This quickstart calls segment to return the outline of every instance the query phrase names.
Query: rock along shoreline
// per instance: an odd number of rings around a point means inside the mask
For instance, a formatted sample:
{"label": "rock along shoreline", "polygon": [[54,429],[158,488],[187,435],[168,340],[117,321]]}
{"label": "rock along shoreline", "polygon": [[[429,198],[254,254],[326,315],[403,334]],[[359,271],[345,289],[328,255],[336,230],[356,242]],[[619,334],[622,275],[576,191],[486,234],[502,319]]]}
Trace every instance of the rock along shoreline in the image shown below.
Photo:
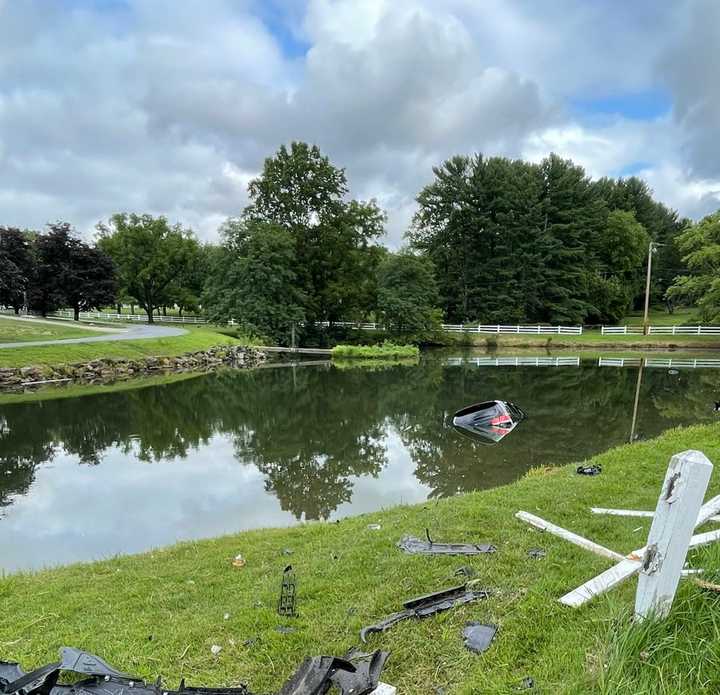
{"label": "rock along shoreline", "polygon": [[0,368],[0,392],[17,391],[54,382],[71,382],[89,384],[108,383],[161,373],[180,373],[196,371],[208,371],[227,366],[237,368],[251,368],[265,361],[266,355],[261,350],[244,346],[218,346],[201,351],[171,356],[148,357],[137,359],[113,358],[101,358],[87,362],[51,365]]}

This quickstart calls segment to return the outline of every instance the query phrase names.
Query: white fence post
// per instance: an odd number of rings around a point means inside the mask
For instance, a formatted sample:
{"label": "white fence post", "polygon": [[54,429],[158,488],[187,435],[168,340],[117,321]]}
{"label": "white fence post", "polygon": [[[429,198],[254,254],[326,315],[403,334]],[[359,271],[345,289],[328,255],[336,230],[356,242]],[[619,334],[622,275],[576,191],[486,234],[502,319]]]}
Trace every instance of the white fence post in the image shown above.
{"label": "white fence post", "polygon": [[690,450],[673,456],[668,467],[648,538],[648,542],[642,558],[635,603],[635,613],[640,619],[652,615],[662,619],[669,613],[675,594],[699,512],[712,471],[713,465],[702,452]]}

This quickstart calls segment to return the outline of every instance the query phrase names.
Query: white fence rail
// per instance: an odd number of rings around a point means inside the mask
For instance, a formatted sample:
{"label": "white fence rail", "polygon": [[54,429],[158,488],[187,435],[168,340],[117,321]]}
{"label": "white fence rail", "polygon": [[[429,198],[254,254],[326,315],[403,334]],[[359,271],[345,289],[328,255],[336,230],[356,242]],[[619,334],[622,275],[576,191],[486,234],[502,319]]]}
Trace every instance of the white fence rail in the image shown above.
{"label": "white fence rail", "polygon": [[440,324],[443,330],[449,332],[505,334],[542,335],[550,334],[561,335],[581,335],[583,332],[583,326],[551,326],[537,325],[533,326],[509,325],[461,324]]}
{"label": "white fence rail", "polygon": [[[149,321],[147,315],[107,313],[103,312],[80,312],[80,319],[137,322],[145,323]],[[154,320],[159,323],[203,324],[207,323],[206,319],[200,317],[190,316],[169,316],[155,315]],[[73,318],[73,312],[68,310],[59,310],[48,315],[61,318]]]}
{"label": "white fence rail", "polygon": [[[650,326],[648,331],[650,335],[720,335],[720,326],[674,326]],[[643,326],[601,326],[601,335],[643,335]]]}
{"label": "white fence rail", "polygon": [[571,366],[576,367],[580,365],[580,357],[553,357],[546,356],[542,357],[450,357],[446,359],[445,364],[449,366],[459,366],[464,364],[481,367],[490,366],[498,367],[509,366],[559,367],[564,366]]}

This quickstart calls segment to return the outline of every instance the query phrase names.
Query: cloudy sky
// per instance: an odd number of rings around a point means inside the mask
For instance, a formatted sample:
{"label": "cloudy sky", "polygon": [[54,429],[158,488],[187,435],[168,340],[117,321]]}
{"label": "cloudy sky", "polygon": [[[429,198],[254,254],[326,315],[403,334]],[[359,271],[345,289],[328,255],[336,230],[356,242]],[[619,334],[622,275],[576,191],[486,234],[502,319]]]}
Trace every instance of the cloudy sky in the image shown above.
{"label": "cloudy sky", "polygon": [[660,200],[694,218],[720,207],[720,3],[716,0],[659,1],[469,0],[0,0],[0,224],[37,228],[54,219],[71,220],[82,234],[91,235],[96,221],[122,210],[163,214],[193,227],[202,238],[215,239],[219,222],[247,204],[246,185],[280,144],[295,139],[315,142],[348,174],[354,198],[376,198],[389,213],[387,244],[398,246],[414,208],[414,195],[432,177],[431,166],[453,154],[479,152],[539,160],[553,150],[582,164],[592,176],[638,174],[648,181]]}

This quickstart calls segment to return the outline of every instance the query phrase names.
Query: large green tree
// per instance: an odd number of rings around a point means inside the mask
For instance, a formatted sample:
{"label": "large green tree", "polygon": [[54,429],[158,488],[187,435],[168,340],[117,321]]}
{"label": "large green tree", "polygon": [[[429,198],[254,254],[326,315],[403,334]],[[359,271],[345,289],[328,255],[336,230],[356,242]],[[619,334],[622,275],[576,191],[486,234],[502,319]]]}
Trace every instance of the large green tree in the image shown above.
{"label": "large green tree", "polygon": [[0,227],[0,304],[12,307],[17,315],[24,304],[27,291],[30,285],[34,266],[30,235],[16,228],[6,227]]}
{"label": "large green tree", "polygon": [[243,213],[245,221],[269,223],[286,231],[293,242],[295,258],[294,269],[296,285],[304,299],[304,312],[308,320],[334,321],[353,317],[368,311],[368,283],[373,275],[371,266],[378,255],[372,251],[374,240],[382,234],[385,216],[374,201],[365,202],[346,199],[348,187],[344,170],[334,166],[318,147],[294,141],[289,148],[283,145],[273,157],[266,159],[261,175],[249,184],[250,204]]}
{"label": "large green tree", "polygon": [[112,216],[107,224],[101,223],[97,226],[99,233],[98,246],[110,255],[117,267],[122,294],[134,298],[147,314],[148,322],[152,323],[155,309],[165,306],[172,305],[178,297],[179,291],[186,288],[185,282],[200,253],[198,242],[191,230],[185,229],[179,224],[171,225],[165,217],[158,216],[119,213]]}
{"label": "large green tree", "polygon": [[704,321],[713,322],[720,320],[720,210],[691,225],[676,238],[678,248],[690,273],[678,276],[667,292],[670,298],[699,306]]}
{"label": "large green tree", "polygon": [[407,331],[417,334],[427,333],[435,329],[440,321],[441,313],[437,307],[438,293],[432,263],[429,259],[406,251],[390,254],[381,262],[378,271],[378,295],[377,306],[382,321],[389,329],[397,331]]}
{"label": "large green tree", "polygon": [[99,248],[89,245],[76,237],[70,223],[60,222],[48,226],[48,231],[36,236],[33,243],[34,270],[29,295],[29,306],[43,315],[64,306],[73,308],[75,321],[79,319],[80,311],[98,308],[115,300],[116,284],[115,268],[109,256]]}
{"label": "large green tree", "polygon": [[231,320],[239,323],[246,332],[272,340],[287,343],[294,325],[303,320],[304,298],[298,286],[296,274],[295,244],[291,234],[281,226],[272,223],[231,220],[222,229],[224,244],[215,252],[202,300],[208,317],[214,322],[225,323]]}

